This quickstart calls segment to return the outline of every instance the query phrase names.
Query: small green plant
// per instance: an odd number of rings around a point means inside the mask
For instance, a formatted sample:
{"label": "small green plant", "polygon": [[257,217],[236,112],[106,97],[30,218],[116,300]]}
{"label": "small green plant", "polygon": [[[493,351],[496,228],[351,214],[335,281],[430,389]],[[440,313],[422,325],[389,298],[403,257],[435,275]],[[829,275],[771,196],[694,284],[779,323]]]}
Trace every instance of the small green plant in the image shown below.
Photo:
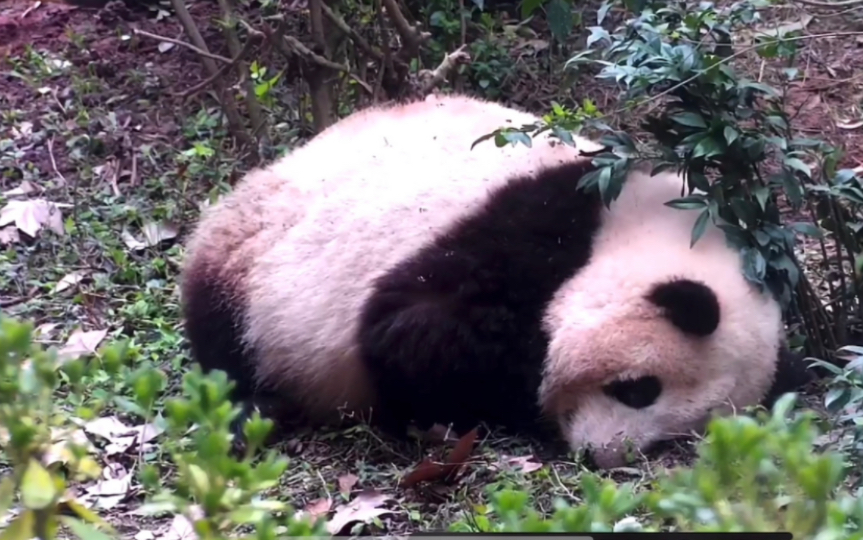
{"label": "small green plant", "polygon": [[529,505],[527,493],[507,490],[499,493],[493,498],[491,515],[473,515],[454,525],[454,530],[479,530],[515,532],[605,532],[615,530],[712,532],[791,532],[795,538],[832,539],[863,539],[863,500],[849,493],[843,453],[836,451],[818,452],[813,448],[819,433],[810,410],[791,414],[796,396],[789,394],[778,401],[770,413],[762,413],[755,417],[742,415],[714,419],[709,425],[706,438],[699,445],[699,458],[692,468],[682,468],[660,475],[650,491],[635,492],[629,484],[617,485],[609,480],[602,481],[593,475],[584,475],[581,501],[577,506],[560,500],[553,515],[544,519]]}
{"label": "small green plant", "polygon": [[[75,391],[82,392],[81,382],[92,369],[101,369],[114,374],[128,357],[122,343],[101,349],[98,362],[87,363],[82,357],[59,363],[56,349],[45,350],[32,342],[33,325],[0,316],[0,417],[0,424],[3,430],[3,457],[12,469],[0,483],[0,512],[7,515],[17,497],[21,507],[5,531],[8,538],[54,538],[60,525],[65,525],[81,538],[94,538],[99,536],[97,527],[107,531],[112,529],[94,513],[68,496],[66,490],[69,481],[95,479],[101,472],[101,466],[88,454],[86,445],[73,436],[80,431],[68,412],[57,406],[55,392],[65,382]],[[107,404],[107,400],[91,403],[91,409],[77,412],[87,418]]]}
{"label": "small green plant", "polygon": [[[165,392],[164,373],[147,364],[130,371],[120,369],[135,362],[135,354],[126,341],[109,344],[98,351],[94,358],[58,359],[57,350],[43,348],[33,342],[32,325],[4,317],[0,321],[0,422],[3,437],[2,456],[11,470],[0,482],[0,512],[7,515],[19,503],[3,537],[18,539],[38,538],[46,540],[56,538],[62,525],[78,537],[90,539],[118,536],[109,524],[66,493],[70,482],[97,480],[103,468],[89,450],[87,438],[73,418],[93,419],[118,397],[103,391],[99,399],[90,398],[72,414],[58,403],[63,392],[86,395],[87,385],[102,373],[117,379],[124,372],[134,393],[124,408],[146,420],[154,420],[153,407]],[[240,411],[227,398],[231,386],[223,372],[204,375],[195,369],[184,376],[181,396],[167,400],[162,423],[168,428],[163,443],[177,472],[162,488],[162,473],[155,464],[144,463],[139,474],[150,500],[141,511],[158,514],[169,512],[187,517],[200,539],[225,539],[239,527],[253,527],[255,539],[272,539],[280,535],[299,536],[326,536],[323,524],[296,518],[291,506],[264,496],[266,491],[275,487],[289,463],[271,450],[258,457],[258,452],[272,425],[256,415],[244,424],[247,454],[239,457],[231,453],[232,435],[229,424]]]}

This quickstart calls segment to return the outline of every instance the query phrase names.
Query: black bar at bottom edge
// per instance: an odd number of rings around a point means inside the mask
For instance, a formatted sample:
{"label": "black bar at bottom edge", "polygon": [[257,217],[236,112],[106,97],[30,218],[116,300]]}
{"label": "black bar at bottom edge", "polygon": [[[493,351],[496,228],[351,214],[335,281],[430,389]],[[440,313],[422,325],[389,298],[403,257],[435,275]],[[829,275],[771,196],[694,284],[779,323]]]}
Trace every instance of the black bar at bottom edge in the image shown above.
{"label": "black bar at bottom edge", "polygon": [[438,537],[442,540],[452,538],[462,538],[474,540],[481,538],[488,540],[503,537],[519,537],[519,540],[523,539],[547,537],[576,540],[644,540],[648,538],[659,540],[665,539],[674,540],[684,540],[688,539],[697,540],[793,540],[793,535],[789,532],[651,532],[589,533],[473,533],[441,533],[419,532],[410,535],[410,537]]}

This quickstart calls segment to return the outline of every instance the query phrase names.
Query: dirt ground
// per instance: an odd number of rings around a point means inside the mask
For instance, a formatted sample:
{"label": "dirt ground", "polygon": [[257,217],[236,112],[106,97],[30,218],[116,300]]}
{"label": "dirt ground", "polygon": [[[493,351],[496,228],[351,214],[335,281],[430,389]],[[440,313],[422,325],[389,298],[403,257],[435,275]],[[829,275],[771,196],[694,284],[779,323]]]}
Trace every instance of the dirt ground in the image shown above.
{"label": "dirt ground", "polygon": [[[173,283],[179,264],[176,242],[187,232],[204,198],[223,188],[239,174],[230,157],[230,148],[206,142],[222,140],[213,123],[218,111],[201,105],[199,93],[189,97],[178,95],[207,78],[197,54],[185,48],[134,35],[133,28],[176,39],[186,39],[174,17],[129,9],[118,3],[108,9],[79,8],[58,1],[0,0],[0,191],[7,192],[27,182],[39,196],[69,205],[62,210],[78,222],[58,245],[39,240],[21,249],[22,262],[3,267],[0,306],[13,315],[30,318],[45,329],[45,343],[63,345],[74,327],[110,335],[132,335],[145,345],[146,356],[165,365],[177,367],[181,341]],[[540,507],[550,511],[554,497],[576,498],[581,463],[546,457],[541,449],[527,441],[501,437],[482,441],[467,474],[456,484],[397,489],[398,480],[431,452],[426,446],[394,443],[360,427],[344,433],[303,433],[284,446],[293,463],[280,488],[281,498],[300,508],[331,508],[365,489],[376,489],[390,497],[390,511],[377,517],[377,525],[390,533],[444,528],[475,507],[489,489],[506,485],[531,489]],[[845,167],[863,166],[863,36],[809,40],[801,53],[803,76],[792,85],[788,107],[799,111],[795,123],[802,135],[818,135],[846,147]],[[131,479],[125,490],[98,508],[126,538],[181,538],[171,517],[145,518],[135,513],[143,498]],[[796,5],[773,9],[770,17],[777,22],[798,22],[814,15],[805,30],[811,34],[863,29],[861,12],[824,17]],[[690,442],[679,442],[638,466],[610,472],[616,480],[648,484],[659,470],[684,465],[693,458]],[[218,4],[200,0],[188,5],[213,53],[226,55],[220,31],[212,22]],[[559,97],[557,86],[538,76],[535,88],[522,81],[513,95],[527,107],[538,108]],[[130,239],[147,243],[146,222],[171,223],[168,241],[137,248]],[[592,97],[601,109],[614,98],[586,79],[570,97]],[[753,79],[774,80],[778,70],[748,59],[742,65]],[[70,276],[78,276],[67,297],[46,292]],[[129,457],[105,459],[128,472],[134,466]],[[816,393],[806,399],[814,405],[821,399]],[[349,485],[340,499],[338,485]],[[78,495],[87,495],[87,486],[79,486]]]}

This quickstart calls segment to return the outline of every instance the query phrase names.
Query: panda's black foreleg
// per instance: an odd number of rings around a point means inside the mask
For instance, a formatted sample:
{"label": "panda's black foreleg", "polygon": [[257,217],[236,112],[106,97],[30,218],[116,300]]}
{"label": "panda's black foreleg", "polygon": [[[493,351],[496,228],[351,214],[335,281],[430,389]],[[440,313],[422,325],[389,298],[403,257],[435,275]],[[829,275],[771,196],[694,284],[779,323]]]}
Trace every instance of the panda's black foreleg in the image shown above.
{"label": "panda's black foreleg", "polygon": [[[480,290],[472,292],[462,285],[457,295],[417,290],[411,281],[392,274],[390,283],[382,283],[367,303],[360,324],[359,340],[363,359],[371,372],[383,409],[377,411],[378,420],[389,429],[398,430],[413,420],[421,430],[434,424],[451,425],[458,432],[468,431],[481,423],[492,425],[526,426],[535,422],[537,417],[536,398],[544,349],[530,346],[544,341],[530,339],[530,333],[539,331],[539,326],[521,318],[518,312]],[[443,275],[459,279],[451,272]],[[442,289],[446,283],[436,283]]]}

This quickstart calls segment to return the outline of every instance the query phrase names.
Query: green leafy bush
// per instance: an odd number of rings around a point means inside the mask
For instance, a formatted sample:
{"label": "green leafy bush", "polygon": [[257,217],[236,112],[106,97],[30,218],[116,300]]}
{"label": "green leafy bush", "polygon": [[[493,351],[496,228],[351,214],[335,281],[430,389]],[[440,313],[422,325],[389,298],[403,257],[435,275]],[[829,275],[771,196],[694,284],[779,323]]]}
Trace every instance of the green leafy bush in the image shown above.
{"label": "green leafy bush", "polygon": [[[692,468],[681,468],[660,476],[650,491],[636,493],[630,484],[620,485],[588,475],[583,478],[581,503],[574,506],[559,500],[554,516],[543,518],[527,504],[528,496],[525,492],[504,491],[497,494],[492,504],[493,516],[472,516],[453,526],[455,530],[483,529],[498,532],[606,532],[617,530],[709,532],[792,532],[795,538],[830,539],[863,539],[863,500],[851,494],[844,483],[848,480],[844,454],[838,451],[818,452],[814,447],[819,433],[811,411],[789,414],[796,398],[789,393],[776,404],[771,414],[718,418],[711,422],[705,440],[699,444],[699,458]],[[466,523],[483,523],[484,527],[470,527]]]}

